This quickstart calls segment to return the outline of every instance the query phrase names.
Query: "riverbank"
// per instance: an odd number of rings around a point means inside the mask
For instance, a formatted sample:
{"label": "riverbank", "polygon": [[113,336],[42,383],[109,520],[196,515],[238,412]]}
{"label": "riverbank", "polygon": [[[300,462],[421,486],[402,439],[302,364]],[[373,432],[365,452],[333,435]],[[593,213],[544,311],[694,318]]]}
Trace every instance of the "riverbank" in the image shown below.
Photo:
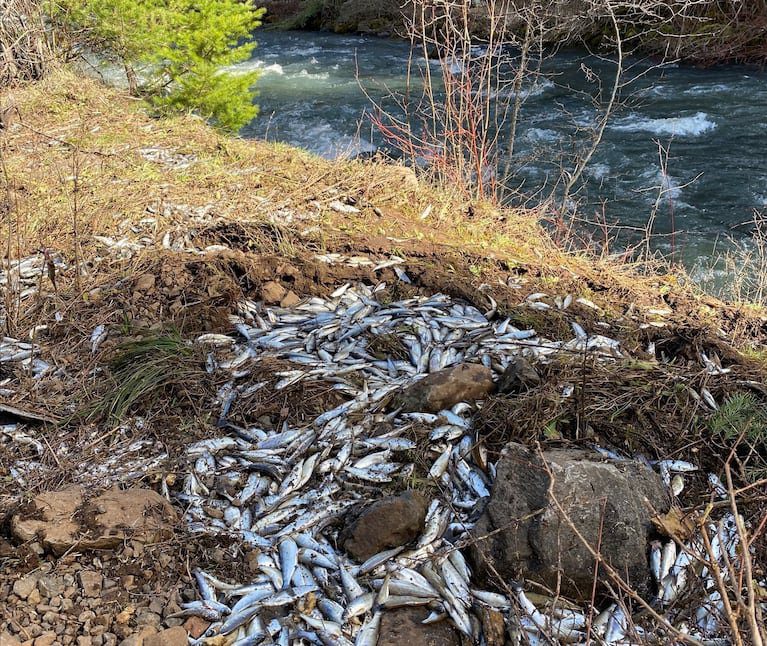
{"label": "riverbank", "polygon": [[[726,63],[744,63],[762,66],[767,62],[767,10],[762,2],[747,7],[718,5],[714,2],[684,3],[672,7],[667,3],[644,2],[632,8],[615,9],[615,16],[623,42],[623,50],[696,65],[708,66]],[[279,29],[326,30],[341,34],[356,33],[367,35],[409,39],[414,13],[412,4],[389,0],[374,3],[367,0],[267,0],[261,4],[267,9],[266,22]],[[526,0],[508,5],[506,30],[518,36],[524,35],[528,19],[524,16],[534,16],[532,30],[542,42],[552,47],[585,46],[593,51],[614,49],[615,31],[610,12],[603,3],[582,0],[547,3]],[[500,6],[488,9],[489,2],[471,3],[466,10],[453,8],[480,45],[490,31],[499,29],[498,24],[491,25],[490,14],[499,15]]]}
{"label": "riverbank", "polygon": [[[452,478],[463,465],[487,486],[494,478],[503,445],[512,440],[543,449],[589,450],[595,443],[625,455],[690,461],[705,472],[722,473],[736,439],[712,430],[715,409],[737,393],[763,397],[765,316],[759,308],[727,304],[699,293],[682,276],[559,250],[540,225],[535,211],[503,210],[427,184],[406,168],[372,161],[327,161],[287,146],[225,138],[194,117],[154,120],[140,101],[66,71],[14,93],[20,117],[0,134],[6,214],[2,234],[8,258],[23,261],[4,270],[3,421],[0,449],[0,634],[31,644],[181,643],[216,626],[214,619],[186,616],[182,604],[200,601],[198,567],[217,577],[215,599],[221,604],[233,586],[284,574],[287,556],[266,538],[287,529],[292,516],[251,519],[259,537],[237,534],[243,515],[272,504],[281,511],[292,488],[336,514],[318,521],[316,538],[347,558],[363,562],[359,524],[340,511],[386,501],[406,529],[375,548],[430,547],[438,557],[447,547],[434,532],[424,514],[414,520],[392,499],[413,490],[452,525],[479,522],[448,508],[468,495]],[[422,383],[421,376],[465,366],[485,371],[475,384],[450,380],[458,408],[446,429],[425,417],[417,425],[377,396]],[[723,506],[701,513],[711,494],[704,477],[691,476],[671,507],[690,523],[650,530],[647,511],[641,525],[655,539],[686,544]],[[753,534],[757,573],[764,562],[762,485],[734,496]],[[450,593],[443,600],[451,617],[427,629],[414,619],[411,639],[426,639],[421,630],[442,630],[439,643],[456,643],[463,615],[449,603]],[[277,621],[274,635],[315,612],[320,593],[262,622]],[[390,479],[371,469],[392,437],[408,445]],[[744,444],[743,463],[733,463],[735,486],[749,487],[758,468]],[[364,609],[344,622],[346,634],[357,633],[381,614]],[[241,501],[251,473],[270,479],[249,506]],[[487,622],[501,622],[500,645],[513,613],[486,605]],[[97,496],[112,488],[141,490],[130,503]],[[480,448],[474,456],[450,457],[466,436]],[[328,438],[347,419],[364,437]],[[360,465],[348,472],[338,451],[346,443]],[[326,464],[301,442],[314,433]],[[74,525],[66,537],[48,535],[66,519]],[[268,440],[278,446],[277,459],[258,452]],[[297,464],[304,483],[283,485]],[[511,595],[485,573],[481,585]],[[374,582],[354,565],[353,574],[366,587]],[[274,437],[290,433],[290,454]],[[717,618],[716,634],[727,629],[725,616]],[[431,463],[445,454],[442,473]],[[130,516],[109,516],[115,505]],[[50,496],[75,485],[81,491]],[[532,365],[521,372],[517,357]]]}

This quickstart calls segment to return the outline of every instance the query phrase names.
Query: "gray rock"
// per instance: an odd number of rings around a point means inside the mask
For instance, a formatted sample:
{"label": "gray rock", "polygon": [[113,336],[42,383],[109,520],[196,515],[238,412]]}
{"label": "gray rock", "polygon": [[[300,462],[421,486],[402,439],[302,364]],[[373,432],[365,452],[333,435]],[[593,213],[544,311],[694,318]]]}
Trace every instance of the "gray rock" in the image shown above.
{"label": "gray rock", "polygon": [[[507,446],[497,468],[497,477],[488,506],[474,530],[477,541],[472,550],[473,558],[489,582],[494,581],[493,568],[506,582],[526,578],[555,589],[560,586],[563,594],[585,602],[591,597],[594,574],[594,559],[554,504],[555,499],[587,542],[595,548],[599,545],[602,557],[641,593],[649,591],[651,578],[648,562],[648,544],[653,527],[651,521],[654,509],[662,513],[668,510],[670,501],[660,477],[640,462],[606,462],[596,452],[579,450],[553,450],[543,453],[545,461],[521,445],[513,443]],[[552,500],[549,496],[550,480],[546,465],[553,475]]]}
{"label": "gray rock", "polygon": [[541,384],[541,377],[531,363],[524,358],[520,356],[514,359],[507,367],[498,382],[498,391],[505,394],[518,393],[524,392]]}
{"label": "gray rock", "polygon": [[39,579],[37,586],[40,593],[43,597],[50,598],[60,595],[64,592],[64,586],[60,577],[54,576],[44,576]]}
{"label": "gray rock", "polygon": [[482,365],[466,363],[435,372],[402,390],[394,399],[394,408],[402,407],[405,412],[437,412],[451,407],[460,402],[472,403],[483,398],[492,393],[495,389],[491,370]]}
{"label": "gray rock", "polygon": [[153,612],[147,608],[140,608],[136,611],[135,618],[136,624],[140,626],[147,626],[158,627],[162,620],[161,616]]}
{"label": "gray rock", "polygon": [[391,496],[380,500],[364,508],[358,516],[347,524],[342,535],[345,550],[356,559],[365,560],[383,550],[405,545],[419,536],[422,532],[428,503],[424,497],[413,491],[408,491],[398,496]]}

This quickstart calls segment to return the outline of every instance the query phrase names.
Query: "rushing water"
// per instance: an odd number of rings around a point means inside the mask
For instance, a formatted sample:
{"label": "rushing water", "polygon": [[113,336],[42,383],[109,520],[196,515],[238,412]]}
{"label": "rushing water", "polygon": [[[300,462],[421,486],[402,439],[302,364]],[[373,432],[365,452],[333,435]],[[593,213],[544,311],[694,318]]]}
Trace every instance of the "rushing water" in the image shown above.
{"label": "rushing water", "polygon": [[[652,67],[650,62],[632,61],[627,77],[642,75],[622,92],[627,104],[615,114],[585,174],[590,182],[579,211],[588,218],[598,211],[611,221],[643,227],[662,188],[656,230],[663,234],[675,230],[675,248],[688,263],[709,252],[716,241],[726,236],[745,236],[755,209],[767,207],[767,73],[737,66],[702,70],[686,67]],[[258,32],[259,45],[252,60],[241,67],[260,69],[260,116],[243,130],[243,135],[293,143],[326,157],[372,152],[384,143],[369,120],[371,105],[360,86],[377,100],[391,90],[404,90],[410,48],[405,42],[304,32]],[[518,133],[518,151],[535,157],[520,170],[515,182],[527,192],[553,185],[561,160],[556,153],[570,150],[578,136],[581,142],[600,114],[590,100],[595,88],[584,77],[580,52],[563,52],[545,62],[542,76],[525,89],[526,102]],[[586,63],[609,83],[612,62],[586,59]],[[669,149],[667,163],[660,163],[659,144]],[[670,237],[661,239],[670,247]]]}

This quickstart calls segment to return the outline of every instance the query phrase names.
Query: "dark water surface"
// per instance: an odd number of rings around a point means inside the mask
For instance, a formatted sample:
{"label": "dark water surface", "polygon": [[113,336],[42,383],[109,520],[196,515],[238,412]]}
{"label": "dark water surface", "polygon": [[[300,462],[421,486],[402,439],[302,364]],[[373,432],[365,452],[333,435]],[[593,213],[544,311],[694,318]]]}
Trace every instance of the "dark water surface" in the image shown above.
{"label": "dark water surface", "polygon": [[[628,103],[615,114],[585,174],[589,181],[578,211],[588,218],[598,211],[611,221],[644,226],[662,188],[663,196],[658,203],[656,232],[676,231],[675,250],[690,265],[710,252],[715,242],[726,236],[746,236],[750,228],[738,225],[752,219],[754,209],[767,207],[767,73],[740,67],[723,67],[706,70],[675,66],[654,69],[649,62],[633,61],[628,76],[643,75],[622,92]],[[376,99],[388,90],[405,90],[409,46],[403,42],[319,33],[293,32],[258,32],[259,45],[252,60],[240,67],[260,69],[261,116],[242,131],[244,135],[294,144],[328,157],[371,152],[384,143],[365,114],[372,106],[360,88],[361,82]],[[600,114],[589,99],[596,85],[584,79],[582,52],[563,52],[545,62],[542,75],[523,90],[526,100],[518,134],[518,151],[534,156],[519,172],[516,181],[526,192],[553,185],[562,159],[556,151],[571,152],[574,141],[584,142],[585,133],[577,134],[577,128],[590,129]],[[613,64],[592,58],[585,62],[609,83]],[[659,157],[659,144],[670,149],[665,172]],[[670,238],[661,238],[660,247],[670,248]]]}

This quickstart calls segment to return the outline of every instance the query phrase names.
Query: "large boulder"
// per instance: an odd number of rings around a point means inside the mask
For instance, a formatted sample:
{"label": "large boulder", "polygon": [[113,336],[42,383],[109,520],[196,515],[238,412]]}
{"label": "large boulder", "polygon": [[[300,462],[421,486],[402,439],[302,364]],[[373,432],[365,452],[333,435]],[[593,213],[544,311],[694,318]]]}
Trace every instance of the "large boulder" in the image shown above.
{"label": "large boulder", "polygon": [[144,542],[158,542],[172,537],[177,515],[168,501],[152,490],[136,488],[122,491],[115,488],[87,501],[82,487],[75,486],[61,491],[43,493],[34,498],[31,504],[11,518],[11,530],[16,539],[22,541],[41,540],[43,546],[56,554],[62,554],[72,548],[83,549],[103,549],[116,547],[128,539]]}
{"label": "large boulder", "polygon": [[590,552],[565,519],[563,511],[591,547],[599,549],[603,558],[642,593],[650,590],[651,578],[648,557],[648,545],[653,529],[651,518],[655,511],[665,513],[670,508],[670,500],[660,477],[641,463],[633,461],[606,461],[593,451],[562,449],[546,451],[540,457],[520,444],[511,443],[506,447],[497,467],[497,475],[488,506],[473,532],[477,539],[472,556],[490,583],[496,571],[505,581],[530,579],[562,592],[572,598],[585,601],[591,597],[595,562]]}
{"label": "large boulder", "polygon": [[394,407],[401,407],[406,412],[437,412],[451,407],[460,402],[473,402],[484,398],[496,390],[492,377],[492,371],[483,365],[466,363],[454,366],[435,372],[403,389],[394,399]]}
{"label": "large boulder", "polygon": [[353,557],[362,561],[384,550],[406,545],[422,534],[428,502],[420,493],[408,491],[400,495],[387,497],[365,507],[354,519],[350,518],[343,532],[344,549]]}

